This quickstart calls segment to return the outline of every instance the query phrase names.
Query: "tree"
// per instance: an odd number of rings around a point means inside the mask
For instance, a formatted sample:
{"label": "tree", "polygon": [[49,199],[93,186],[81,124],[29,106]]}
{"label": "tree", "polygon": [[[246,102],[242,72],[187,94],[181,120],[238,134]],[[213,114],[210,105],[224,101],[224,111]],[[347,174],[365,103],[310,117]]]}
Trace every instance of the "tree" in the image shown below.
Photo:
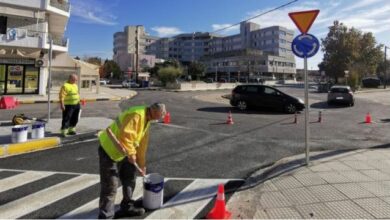
{"label": "tree", "polygon": [[158,70],[158,76],[161,82],[165,85],[169,82],[175,82],[175,80],[183,74],[183,72],[182,68],[178,67],[170,66],[166,66],[168,67],[163,67]]}
{"label": "tree", "polygon": [[105,77],[110,77],[111,73],[113,73],[113,78],[119,79],[121,76],[121,72],[120,68],[115,61],[111,60],[105,60],[104,67],[103,65],[103,70]]}
{"label": "tree", "polygon": [[102,60],[101,58],[96,56],[97,57],[89,57],[85,56],[83,59],[83,61],[93,64],[100,66],[102,65]]}
{"label": "tree", "polygon": [[[376,41],[372,33],[364,33],[354,28],[349,28],[335,20],[333,26],[329,27],[329,31],[325,39],[321,39],[322,43],[322,50],[324,53],[323,61],[318,65],[320,70],[325,72],[328,76],[333,78],[336,84],[338,82],[338,78],[344,77],[344,71],[349,70],[351,75],[355,74],[353,82],[356,83],[360,82],[361,78],[366,75],[375,74],[382,55],[381,49],[383,45],[376,45]],[[355,87],[358,85],[352,85]]]}
{"label": "tree", "polygon": [[199,80],[200,78],[200,77],[204,76],[205,68],[204,64],[197,62],[191,62],[188,68],[188,74],[192,76],[190,78]]}

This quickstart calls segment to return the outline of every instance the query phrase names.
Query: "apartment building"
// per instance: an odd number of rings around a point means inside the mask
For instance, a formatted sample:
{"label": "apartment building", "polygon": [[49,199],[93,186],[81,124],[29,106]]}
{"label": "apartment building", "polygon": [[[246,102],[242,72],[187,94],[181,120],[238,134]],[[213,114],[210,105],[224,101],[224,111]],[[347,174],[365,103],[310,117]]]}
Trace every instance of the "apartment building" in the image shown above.
{"label": "apartment building", "polygon": [[[158,49],[156,47],[150,48],[148,53],[147,49],[151,44],[155,43],[158,39],[157,37],[149,36],[142,25],[136,25],[134,26],[126,26],[123,32],[117,32],[114,34],[113,51],[113,59],[119,66],[122,71],[129,73],[140,72],[143,68],[148,67],[153,67],[156,61],[156,56],[154,55]],[[136,58],[138,53],[138,59]]]}
{"label": "apartment building", "polygon": [[46,90],[48,75],[48,56],[51,39],[53,43],[52,49],[53,53],[53,59],[61,57],[67,56],[69,40],[63,36],[70,16],[70,3],[66,0],[0,0],[0,23],[2,32],[0,34],[0,95],[5,94],[38,94],[42,95],[46,94]]}
{"label": "apartment building", "polygon": [[[143,26],[126,26],[124,32],[119,32],[114,34],[114,59],[120,66],[122,71],[135,70],[136,62],[142,60],[151,67],[154,66],[153,58],[168,59],[176,59],[185,65],[195,61],[199,61],[206,65],[206,73],[218,75],[223,78],[225,75],[244,76],[249,77],[253,75],[283,79],[294,78],[296,74],[295,65],[295,58],[291,50],[291,43],[293,39],[294,32],[283,27],[277,26],[262,28],[257,24],[250,22],[242,22],[240,25],[240,33],[229,36],[223,36],[207,32],[197,32],[180,34],[169,38],[159,38],[147,35]],[[139,59],[136,58],[137,50],[137,44],[138,46]]]}
{"label": "apartment building", "polygon": [[203,57],[202,61],[207,67],[206,73],[214,73],[222,77],[226,77],[232,74],[236,77],[244,76],[249,77],[267,77],[283,79],[291,78],[295,78],[296,72],[295,67],[295,58],[291,50],[291,45],[293,38],[294,32],[283,27],[278,26],[274,26],[261,29],[259,25],[251,22],[242,22],[240,25],[240,33],[235,35],[220,37],[215,37],[210,41],[209,48],[210,52],[208,56]]}

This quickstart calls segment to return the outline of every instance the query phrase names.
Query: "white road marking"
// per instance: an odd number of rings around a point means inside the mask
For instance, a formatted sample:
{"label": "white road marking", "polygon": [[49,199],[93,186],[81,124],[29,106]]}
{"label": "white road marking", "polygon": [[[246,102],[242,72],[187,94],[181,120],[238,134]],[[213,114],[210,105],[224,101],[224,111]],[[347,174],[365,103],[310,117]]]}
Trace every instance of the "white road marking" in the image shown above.
{"label": "white road marking", "polygon": [[14,219],[19,218],[27,214],[44,207],[57,201],[74,193],[82,190],[92,185],[96,184],[100,180],[96,176],[88,175],[81,175],[61,183],[40,191],[29,195],[20,199],[10,202],[0,207],[0,218],[5,219]]}

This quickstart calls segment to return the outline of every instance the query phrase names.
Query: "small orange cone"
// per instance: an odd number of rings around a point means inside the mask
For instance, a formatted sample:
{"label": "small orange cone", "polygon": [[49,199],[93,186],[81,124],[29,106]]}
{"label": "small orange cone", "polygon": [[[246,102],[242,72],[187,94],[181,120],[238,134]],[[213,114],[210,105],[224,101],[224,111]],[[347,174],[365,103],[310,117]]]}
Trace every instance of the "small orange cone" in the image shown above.
{"label": "small orange cone", "polygon": [[218,189],[217,196],[214,207],[207,215],[206,218],[209,219],[230,219],[231,215],[231,213],[230,212],[226,210],[225,201],[224,186],[223,184],[219,184]]}
{"label": "small orange cone", "polygon": [[164,117],[163,123],[166,124],[167,124],[171,123],[171,119],[170,114],[171,113],[167,112]]}
{"label": "small orange cone", "polygon": [[86,101],[87,100],[83,99],[81,101],[82,106],[85,106],[86,105]]}
{"label": "small orange cone", "polygon": [[372,119],[370,114],[369,111],[366,115],[365,119],[365,123],[371,123],[372,121]]}
{"label": "small orange cone", "polygon": [[226,124],[232,125],[233,124],[234,124],[232,116],[231,111],[229,111],[228,118]]}

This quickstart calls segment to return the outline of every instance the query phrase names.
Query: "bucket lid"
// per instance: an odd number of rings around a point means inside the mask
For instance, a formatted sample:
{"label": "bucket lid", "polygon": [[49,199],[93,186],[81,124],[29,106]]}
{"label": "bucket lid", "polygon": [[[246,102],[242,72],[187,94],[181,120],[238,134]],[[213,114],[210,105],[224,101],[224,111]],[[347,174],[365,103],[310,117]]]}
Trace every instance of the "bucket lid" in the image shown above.
{"label": "bucket lid", "polygon": [[12,130],[14,132],[18,132],[28,130],[28,126],[26,125],[17,125],[13,127]]}
{"label": "bucket lid", "polygon": [[43,123],[38,122],[40,123],[35,123],[32,125],[32,129],[35,129],[45,127],[45,124]]}

